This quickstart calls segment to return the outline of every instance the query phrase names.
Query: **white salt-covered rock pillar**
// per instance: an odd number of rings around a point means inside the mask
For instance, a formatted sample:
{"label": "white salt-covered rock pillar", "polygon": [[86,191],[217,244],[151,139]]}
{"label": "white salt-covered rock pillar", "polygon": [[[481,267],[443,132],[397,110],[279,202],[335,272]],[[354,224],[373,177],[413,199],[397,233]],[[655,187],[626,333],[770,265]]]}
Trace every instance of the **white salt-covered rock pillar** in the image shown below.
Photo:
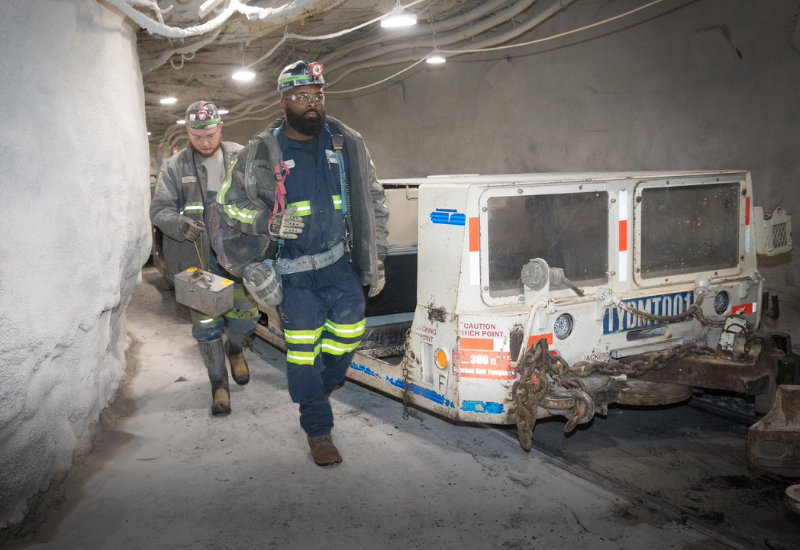
{"label": "white salt-covered rock pillar", "polygon": [[27,497],[47,488],[53,474],[70,466],[76,443],[107,404],[124,371],[125,309],[150,247],[148,155],[143,94],[134,30],[117,12],[94,0],[5,0],[0,3],[0,269],[0,527],[23,518]]}

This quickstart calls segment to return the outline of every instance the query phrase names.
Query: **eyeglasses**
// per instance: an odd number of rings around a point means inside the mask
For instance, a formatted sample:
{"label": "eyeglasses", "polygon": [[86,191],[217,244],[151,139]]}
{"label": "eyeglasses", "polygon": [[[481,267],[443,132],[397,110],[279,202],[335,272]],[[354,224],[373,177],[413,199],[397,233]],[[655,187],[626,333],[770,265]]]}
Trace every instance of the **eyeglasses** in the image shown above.
{"label": "eyeglasses", "polygon": [[202,135],[195,134],[189,131],[189,135],[196,141],[201,142],[212,142],[216,138],[218,134],[219,129],[218,127],[215,131]]}
{"label": "eyeglasses", "polygon": [[290,96],[292,100],[301,105],[305,105],[312,101],[316,104],[324,103],[325,97],[322,92],[314,94],[309,94],[304,92],[302,93],[294,94]]}

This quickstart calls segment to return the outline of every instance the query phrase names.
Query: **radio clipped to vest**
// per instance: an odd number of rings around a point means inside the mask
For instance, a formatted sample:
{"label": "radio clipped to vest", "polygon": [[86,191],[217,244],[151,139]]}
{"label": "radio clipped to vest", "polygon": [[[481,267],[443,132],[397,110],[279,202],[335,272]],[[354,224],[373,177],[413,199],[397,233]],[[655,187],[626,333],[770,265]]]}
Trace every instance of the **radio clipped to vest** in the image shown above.
{"label": "radio clipped to vest", "polygon": [[350,263],[352,263],[352,238],[353,232],[351,214],[351,208],[349,186],[349,182],[346,171],[343,157],[344,143],[344,137],[340,134],[333,134],[331,137],[331,144],[338,162],[342,200],[342,210],[345,217],[346,227],[345,247]]}

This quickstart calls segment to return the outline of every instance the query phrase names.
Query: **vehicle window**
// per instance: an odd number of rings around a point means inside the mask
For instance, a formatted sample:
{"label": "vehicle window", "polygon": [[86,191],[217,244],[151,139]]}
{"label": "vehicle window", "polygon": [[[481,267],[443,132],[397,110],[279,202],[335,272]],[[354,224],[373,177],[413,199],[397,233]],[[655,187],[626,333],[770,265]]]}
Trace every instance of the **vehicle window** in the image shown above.
{"label": "vehicle window", "polygon": [[506,296],[523,293],[520,277],[522,268],[530,259],[542,258],[552,267],[560,267],[564,269],[566,277],[576,284],[590,286],[607,282],[608,259],[608,195],[604,192],[496,197],[488,199],[489,286],[490,296]]}
{"label": "vehicle window", "polygon": [[648,188],[642,190],[641,217],[641,272],[643,278],[651,278],[736,267],[738,263],[739,233],[740,184],[734,183]]}

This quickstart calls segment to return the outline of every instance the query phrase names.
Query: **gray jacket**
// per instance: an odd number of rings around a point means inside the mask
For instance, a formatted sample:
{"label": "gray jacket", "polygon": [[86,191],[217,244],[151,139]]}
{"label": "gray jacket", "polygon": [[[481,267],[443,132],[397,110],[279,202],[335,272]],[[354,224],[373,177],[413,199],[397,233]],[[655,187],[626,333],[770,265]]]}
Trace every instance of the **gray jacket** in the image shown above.
{"label": "gray jacket", "polygon": [[[282,118],[272,123],[265,131],[254,137],[242,151],[236,164],[228,173],[217,196],[215,210],[222,222],[244,237],[235,237],[224,231],[218,231],[219,238],[214,237],[214,245],[222,258],[230,259],[222,264],[237,276],[246,262],[256,262],[275,255],[276,247],[256,231],[257,221],[264,216],[271,217],[275,198],[276,181],[273,169],[281,152],[272,131],[284,122]],[[370,155],[360,134],[332,117],[327,117],[329,122],[342,133],[348,157],[348,179],[350,183],[350,202],[353,233],[352,237],[354,264],[364,286],[375,285],[378,280],[378,261],[385,258],[388,249],[386,224],[389,214],[385,204],[385,191],[377,179]]]}
{"label": "gray jacket", "polygon": [[[202,163],[202,159],[191,147],[187,147],[163,163],[158,179],[155,193],[151,201],[150,216],[152,223],[164,233],[163,250],[164,259],[171,277],[191,267],[201,267],[198,255],[199,250],[207,270],[212,255],[208,234],[204,233],[195,243],[186,240],[180,228],[183,222],[188,218],[208,223],[209,209],[205,209],[207,190],[207,172]],[[235,161],[242,146],[232,142],[222,142],[221,147],[223,152],[224,168],[226,172]]]}

